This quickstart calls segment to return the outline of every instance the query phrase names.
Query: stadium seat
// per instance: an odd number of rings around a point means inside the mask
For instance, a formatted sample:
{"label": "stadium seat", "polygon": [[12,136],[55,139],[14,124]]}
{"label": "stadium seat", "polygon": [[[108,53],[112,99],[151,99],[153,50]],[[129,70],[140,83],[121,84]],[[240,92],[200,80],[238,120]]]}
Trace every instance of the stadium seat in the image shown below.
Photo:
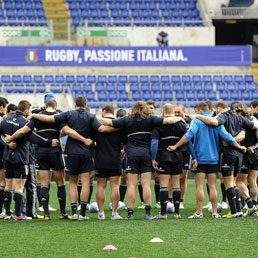
{"label": "stadium seat", "polygon": [[36,92],[39,93],[45,93],[46,91],[46,85],[44,84],[38,84],[36,88]]}
{"label": "stadium seat", "polygon": [[231,82],[231,84],[230,82],[227,86],[227,90],[232,92],[233,91],[237,90],[236,89],[236,85],[235,84]]}
{"label": "stadium seat", "polygon": [[77,93],[81,92],[81,85],[79,84],[73,84],[72,87],[72,92]]}
{"label": "stadium seat", "polygon": [[147,84],[142,84],[141,86],[141,90],[142,92],[147,91],[151,90],[150,89],[150,86]]}
{"label": "stadium seat", "polygon": [[241,91],[246,91],[247,89],[247,87],[245,83],[241,82],[238,84],[238,90]]}
{"label": "stadium seat", "polygon": [[224,82],[227,83],[232,83],[233,80],[232,75],[225,75],[224,78]]}
{"label": "stadium seat", "polygon": [[112,101],[117,100],[117,93],[115,91],[111,91],[110,93],[109,91],[109,101]]}
{"label": "stadium seat", "polygon": [[64,76],[62,75],[56,75],[55,80],[56,83],[64,83]]}
{"label": "stadium seat", "polygon": [[182,78],[182,82],[185,83],[191,83],[191,77],[188,75],[183,75]]}
{"label": "stadium seat", "polygon": [[239,101],[240,100],[239,97],[239,92],[233,91],[235,92],[231,92],[231,97],[232,101]]}
{"label": "stadium seat", "polygon": [[202,84],[200,83],[196,84],[193,85],[193,90],[196,92],[202,91],[203,89]]}
{"label": "stadium seat", "polygon": [[153,92],[153,100],[156,101],[161,101],[162,99],[162,95],[161,91],[157,91]]}
{"label": "stadium seat", "polygon": [[53,83],[54,82],[53,75],[45,75],[45,83]]}
{"label": "stadium seat", "polygon": [[251,99],[258,99],[258,91],[256,90],[252,92],[251,93]]}
{"label": "stadium seat", "polygon": [[15,93],[24,93],[25,89],[24,91],[24,85],[22,84],[15,84],[14,91],[15,89]]}
{"label": "stadium seat", "polygon": [[181,92],[176,92],[176,100],[179,101],[185,101],[184,93],[180,91]]}
{"label": "stadium seat", "polygon": [[173,84],[172,88],[173,90],[173,91],[177,92],[181,91],[181,85],[179,84]]}
{"label": "stadium seat", "polygon": [[212,82],[211,75],[204,75],[202,79],[203,82],[206,83],[211,83]]}
{"label": "stadium seat", "polygon": [[196,75],[192,76],[192,82],[195,84],[200,84],[201,82],[201,76],[199,75]]}
{"label": "stadium seat", "polygon": [[62,88],[64,93],[70,93],[70,88],[71,90],[70,84],[62,84]]}
{"label": "stadium seat", "polygon": [[187,92],[192,91],[192,85],[189,83],[184,83],[183,86],[183,91]]}
{"label": "stadium seat", "polygon": [[24,75],[23,78],[23,82],[26,83],[31,83],[32,81],[32,76],[30,75]]}
{"label": "stadium seat", "polygon": [[1,78],[1,82],[4,83],[10,83],[11,82],[10,77],[10,75],[2,75]]}
{"label": "stadium seat", "polygon": [[126,91],[122,91],[120,92],[119,93],[119,101],[127,101],[128,99],[128,93]]}
{"label": "stadium seat", "polygon": [[152,92],[160,91],[160,84],[159,83],[155,83],[151,85],[151,88]]}
{"label": "stadium seat", "polygon": [[19,75],[13,75],[12,78],[12,82],[15,83],[21,83],[21,76]]}
{"label": "stadium seat", "polygon": [[228,92],[224,91],[219,93],[219,97],[221,100],[228,101],[229,99],[229,97]]}
{"label": "stadium seat", "polygon": [[189,101],[195,101],[196,99],[195,100],[195,96],[194,92],[190,91],[188,92],[186,92],[186,99]]}
{"label": "stadium seat", "polygon": [[235,75],[234,78],[234,82],[237,83],[242,83],[243,81],[243,76],[241,75]]}
{"label": "stadium seat", "polygon": [[220,75],[215,75],[213,76],[213,80],[215,83],[219,83],[224,82],[222,80],[222,76]]}
{"label": "stadium seat", "polygon": [[50,88],[51,92],[56,93],[61,93],[62,91],[62,86],[61,88],[60,84],[51,84]]}
{"label": "stadium seat", "polygon": [[169,83],[170,82],[169,77],[168,75],[162,75],[161,78],[161,82],[164,83]]}
{"label": "stadium seat", "polygon": [[126,90],[125,84],[117,84],[117,90],[118,92],[122,92]]}
{"label": "stadium seat", "polygon": [[134,75],[130,75],[132,76],[129,76],[129,82],[132,83],[138,83],[138,76]]}
{"label": "stadium seat", "polygon": [[83,75],[77,75],[76,79],[77,83],[85,83],[85,76]]}
{"label": "stadium seat", "polygon": [[181,81],[180,80],[180,76],[172,76],[171,79],[172,83],[180,83]]}
{"label": "stadium seat", "polygon": [[253,75],[245,75],[245,82],[248,83],[252,83],[253,81]]}
{"label": "stadium seat", "polygon": [[4,84],[4,88],[6,93],[13,93],[14,91],[13,84]]}
{"label": "stadium seat", "polygon": [[200,101],[205,101],[206,99],[205,92],[201,91],[197,92],[196,96],[197,94],[197,100]]}
{"label": "stadium seat", "polygon": [[141,95],[139,91],[135,91],[133,92],[132,93],[132,101],[137,101],[141,100]]}
{"label": "stadium seat", "polygon": [[113,75],[109,75],[111,76],[108,76],[108,82],[111,83],[117,83],[117,76]]}
{"label": "stadium seat", "polygon": [[252,83],[249,83],[248,88],[249,91],[257,91],[257,84],[254,83],[254,82],[250,82]]}
{"label": "stadium seat", "polygon": [[35,89],[35,85],[33,84],[27,84],[25,87],[25,93],[34,93]]}
{"label": "stadium seat", "polygon": [[171,87],[169,83],[163,83],[161,87],[163,89],[161,90],[165,92],[166,91],[171,91]]}
{"label": "stadium seat", "polygon": [[106,91],[110,92],[114,92],[115,90],[115,85],[113,84],[107,84],[106,87]]}
{"label": "stadium seat", "polygon": [[75,81],[75,79],[74,75],[67,75],[65,80],[67,84],[68,83],[74,83]]}
{"label": "stadium seat", "polygon": [[106,92],[102,91],[100,92],[98,92],[98,100],[101,101],[106,102],[107,100],[107,96]]}
{"label": "stadium seat", "polygon": [[135,92],[135,91],[139,91],[140,89],[138,84],[131,84],[130,87],[130,91]]}
{"label": "stadium seat", "polygon": [[216,101],[217,99],[216,92],[212,91],[211,91],[207,93],[207,98],[211,101]]}
{"label": "stadium seat", "polygon": [[95,95],[92,91],[88,91],[87,93],[86,91],[86,98],[88,102],[95,101]]}
{"label": "stadium seat", "polygon": [[163,95],[163,100],[166,101],[172,101],[173,99],[173,95],[171,91],[165,91]]}
{"label": "stadium seat", "polygon": [[90,83],[96,83],[96,76],[94,75],[89,75],[87,78],[87,82]]}
{"label": "stadium seat", "polygon": [[216,90],[221,92],[225,91],[226,88],[224,83],[221,82],[216,85]]}
{"label": "stadium seat", "polygon": [[207,92],[213,91],[213,85],[211,83],[207,83],[205,84],[204,85],[204,90]]}
{"label": "stadium seat", "polygon": [[104,85],[102,84],[97,83],[95,86],[95,91],[99,92],[103,92],[105,89],[104,90]]}
{"label": "stadium seat", "polygon": [[121,76],[120,74],[118,81],[119,79],[119,83],[127,83],[128,81],[128,77],[125,75]]}
{"label": "stadium seat", "polygon": [[240,94],[241,98],[240,99],[248,101],[250,100],[250,95],[248,91],[242,91]]}
{"label": "stadium seat", "polygon": [[152,99],[152,95],[150,91],[145,91],[142,93],[142,97],[144,101],[148,101],[148,100]]}

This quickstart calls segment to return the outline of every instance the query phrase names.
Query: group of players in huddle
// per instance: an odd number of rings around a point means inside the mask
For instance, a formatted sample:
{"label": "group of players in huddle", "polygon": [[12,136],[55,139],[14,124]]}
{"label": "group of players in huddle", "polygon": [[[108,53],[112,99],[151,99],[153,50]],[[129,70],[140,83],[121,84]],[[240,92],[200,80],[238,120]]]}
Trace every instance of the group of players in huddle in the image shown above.
{"label": "group of players in huddle", "polygon": [[[91,182],[94,177],[94,170],[97,178],[97,188],[96,199],[98,206],[98,219],[105,219],[104,208],[106,184],[110,180],[112,211],[111,220],[123,219],[118,213],[119,201],[123,201],[127,190],[128,215],[124,219],[134,220],[134,209],[136,197],[136,189],[138,185],[141,202],[141,207],[145,208],[145,219],[167,219],[167,205],[173,201],[174,205],[174,219],[181,219],[180,208],[183,208],[183,200],[187,187],[187,174],[190,167],[195,176],[197,211],[188,219],[203,219],[204,183],[207,178],[207,187],[213,218],[220,218],[217,208],[218,200],[216,186],[216,177],[219,173],[223,198],[222,207],[227,206],[226,198],[231,211],[224,218],[237,218],[243,216],[257,216],[257,195],[258,143],[256,132],[258,127],[258,100],[253,100],[250,105],[250,109],[240,102],[233,102],[230,107],[223,101],[218,101],[215,106],[215,112],[211,101],[198,103],[195,107],[195,115],[186,115],[184,106],[180,105],[174,107],[169,103],[164,105],[162,116],[155,116],[156,106],[154,101],[137,101],[129,114],[123,109],[119,109],[115,119],[113,107],[108,105],[102,108],[102,117],[98,118],[88,111],[85,97],[76,97],[74,110],[63,112],[57,109],[57,103],[53,94],[49,93],[44,97],[45,107],[30,112],[31,104],[26,100],[21,100],[17,106],[8,103],[7,99],[0,97],[0,114],[2,118],[0,126],[1,141],[0,150],[1,159],[0,166],[0,217],[6,220],[50,219],[49,204],[49,189],[52,171],[57,185],[57,194],[60,207],[60,219],[87,220],[86,211],[92,192]],[[154,174],[155,184],[156,207],[160,207],[160,212],[153,218],[151,211],[152,198],[151,185],[152,174]],[[65,167],[69,177],[69,193],[72,215],[67,215],[66,207]],[[36,200],[37,194],[43,208],[44,216],[39,216],[36,211]],[[60,140],[64,135],[68,136],[65,146],[66,162],[64,160]],[[15,203],[15,215],[11,211],[12,197]],[[24,202],[24,186],[26,190],[26,208]],[[246,214],[242,212],[244,203],[247,207]],[[34,167],[38,163],[38,174]],[[6,212],[1,212],[4,205]],[[79,198],[80,210],[78,206]]]}

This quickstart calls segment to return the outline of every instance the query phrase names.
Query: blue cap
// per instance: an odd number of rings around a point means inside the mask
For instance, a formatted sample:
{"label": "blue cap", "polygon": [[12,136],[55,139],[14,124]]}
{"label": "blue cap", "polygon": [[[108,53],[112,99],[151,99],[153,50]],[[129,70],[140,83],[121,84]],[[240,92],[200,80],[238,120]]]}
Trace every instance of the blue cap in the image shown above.
{"label": "blue cap", "polygon": [[51,99],[55,99],[55,98],[53,93],[47,93],[44,97],[44,103],[49,102],[47,101]]}

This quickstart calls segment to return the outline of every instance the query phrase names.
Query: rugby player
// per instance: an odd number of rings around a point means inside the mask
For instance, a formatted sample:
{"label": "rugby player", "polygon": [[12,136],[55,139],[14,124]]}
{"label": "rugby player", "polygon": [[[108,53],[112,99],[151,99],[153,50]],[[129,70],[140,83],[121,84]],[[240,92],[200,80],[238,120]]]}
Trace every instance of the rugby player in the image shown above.
{"label": "rugby player", "polygon": [[151,215],[151,206],[152,196],[150,187],[152,166],[150,154],[151,136],[152,130],[154,126],[158,126],[164,124],[169,124],[178,122],[183,120],[182,118],[176,117],[165,118],[149,115],[146,103],[142,101],[134,103],[131,113],[127,116],[117,119],[102,119],[101,122],[106,125],[124,129],[128,139],[127,163],[128,189],[127,197],[128,203],[128,213],[127,220],[134,220],[134,204],[136,196],[136,187],[138,183],[138,177],[140,174],[140,179],[143,190],[143,196],[145,203],[145,210],[146,212],[145,219],[150,221],[153,217]]}
{"label": "rugby player", "polygon": [[[226,146],[222,145],[222,153],[221,170],[226,188],[227,197],[229,204],[231,212],[223,217],[228,218],[236,218],[244,215],[241,210],[241,201],[240,192],[235,183],[234,177],[236,178],[241,168],[242,160],[243,156],[242,152],[230,146]],[[226,102],[222,101],[216,102],[215,109],[217,115],[216,117],[212,117],[200,115],[195,116],[208,125],[217,126],[221,125],[225,125],[226,131],[235,137],[240,133],[242,129],[257,129],[258,123],[256,118],[252,121],[249,120],[239,115],[234,114],[233,110],[228,110],[228,106]]]}
{"label": "rugby player", "polygon": [[[180,182],[180,177],[182,172],[183,164],[183,148],[179,148],[174,152],[169,152],[166,148],[170,145],[174,145],[187,131],[185,123],[181,122],[175,124],[155,127],[152,132],[151,151],[152,163],[153,167],[159,175],[159,179],[161,187],[160,190],[161,212],[153,218],[158,219],[167,219],[167,215],[166,213],[167,209],[168,191],[168,186],[170,178],[172,182],[173,195],[174,207],[175,207],[174,218],[178,219],[182,217],[179,212],[180,199],[181,195]],[[173,106],[170,104],[165,104],[163,107],[163,116],[164,118],[173,116]],[[188,145],[191,145],[192,149],[193,160],[196,160],[195,155],[191,141]]]}
{"label": "rugby player", "polygon": [[[116,220],[123,219],[117,212],[118,208],[119,198],[119,188],[120,178],[122,173],[121,168],[121,145],[124,138],[124,134],[122,130],[107,134],[99,133],[93,130],[93,139],[96,143],[95,160],[95,165],[97,181],[97,189],[96,198],[98,205],[99,211],[98,215],[98,219],[103,220],[105,219],[104,209],[105,195],[105,191],[108,179],[110,180],[111,195],[110,197],[112,205],[112,213],[111,220]],[[113,120],[114,118],[114,110],[112,106],[108,105],[102,108],[102,117]]]}
{"label": "rugby player", "polygon": [[[187,190],[187,184],[188,172],[191,166],[191,158],[190,154],[184,146],[183,147],[183,166],[182,173],[180,176],[180,187],[181,191],[180,204],[180,209],[184,209],[183,201],[184,199],[185,194]],[[191,118],[186,116],[185,115],[185,107],[182,105],[177,105],[176,107],[175,105],[174,114],[175,116],[179,116],[183,118],[185,120],[187,130],[190,126],[191,122]],[[171,189],[171,194],[172,192],[172,187]],[[172,198],[172,193],[171,195],[171,200]]]}
{"label": "rugby player", "polygon": [[[30,133],[27,137],[23,137],[17,141],[17,148],[12,150],[6,146],[5,147],[3,158],[4,162],[6,177],[6,186],[4,196],[5,205],[6,211],[5,220],[10,220],[12,217],[10,209],[10,206],[12,198],[12,191],[14,188],[15,213],[14,220],[24,220],[28,218],[21,213],[22,209],[23,195],[24,186],[28,172],[29,156],[29,141],[40,145],[41,146],[51,146],[55,147],[58,141],[57,139],[49,140],[45,138],[41,137],[34,133]],[[19,102],[16,113],[2,121],[0,131],[0,135],[10,135],[18,130],[23,127],[26,123],[26,115],[29,115],[31,104],[27,100],[23,100]],[[5,138],[7,142],[12,142],[11,135]]]}
{"label": "rugby player", "polygon": [[[4,166],[2,160],[4,149],[4,147],[1,143],[0,146],[0,219],[3,219],[5,215],[5,212],[2,210],[4,202],[4,193],[6,181],[5,183],[5,177]],[[2,122],[3,118],[6,114],[8,101],[6,98],[2,97],[0,97],[0,123]]]}
{"label": "rugby player", "polygon": [[[218,163],[219,159],[218,151],[219,153],[219,136],[240,151],[246,151],[245,147],[239,145],[236,141],[230,134],[226,132],[224,126],[214,127],[207,126],[206,124],[196,118],[192,123],[191,126],[187,132],[181,139],[180,141],[173,146],[169,146],[168,149],[172,151],[176,150],[176,149],[192,139],[194,136],[194,146],[198,164],[195,174],[196,192],[197,210],[193,215],[188,217],[190,219],[203,219],[202,207],[204,199],[204,191],[203,191],[205,180],[206,175],[210,191],[210,198],[212,205],[212,217],[216,219],[221,217],[217,212],[217,201],[216,178],[216,174],[219,169]],[[195,111],[196,113],[206,117],[211,117],[212,115],[208,111],[208,106],[205,102],[201,102],[195,106]]]}

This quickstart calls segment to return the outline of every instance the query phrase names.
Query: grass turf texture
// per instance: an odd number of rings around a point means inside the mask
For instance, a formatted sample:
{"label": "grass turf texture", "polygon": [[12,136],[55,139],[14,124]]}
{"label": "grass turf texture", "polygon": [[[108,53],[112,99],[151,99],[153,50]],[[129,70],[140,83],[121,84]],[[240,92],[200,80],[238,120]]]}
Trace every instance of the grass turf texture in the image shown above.
{"label": "grass turf texture", "polygon": [[[160,220],[144,221],[144,210],[135,209],[135,221],[110,221],[111,213],[108,208],[110,191],[107,187],[105,208],[106,221],[101,221],[97,220],[97,214],[86,212],[90,219],[89,221],[69,221],[59,220],[59,211],[51,213],[51,221],[42,221],[38,220],[28,221],[0,221],[0,234],[1,238],[0,242],[1,252],[5,257],[126,257],[206,257],[257,257],[257,252],[256,247],[258,234],[257,229],[258,217],[250,217],[235,219],[221,219],[215,220],[211,218],[211,214],[206,209],[204,212],[204,219],[200,220],[191,220],[187,219],[195,210],[195,189],[194,180],[188,180],[188,189],[184,203],[185,209],[181,210],[182,220],[175,220],[171,214],[168,220]],[[56,195],[56,186],[52,182],[50,203],[55,208],[59,207]],[[150,243],[149,241],[155,237],[163,239],[164,243]],[[114,245],[118,250],[101,250],[108,244]],[[92,200],[95,202],[96,184],[94,181],[94,189]],[[155,215],[160,211],[153,208],[151,213]],[[127,211],[119,211],[120,215],[126,216]],[[71,214],[68,197],[67,208]],[[218,186],[219,202],[221,198],[220,190]],[[226,214],[229,210],[224,210],[221,214]],[[206,198],[204,205],[207,203],[207,193]],[[135,205],[139,204],[138,198]]]}

